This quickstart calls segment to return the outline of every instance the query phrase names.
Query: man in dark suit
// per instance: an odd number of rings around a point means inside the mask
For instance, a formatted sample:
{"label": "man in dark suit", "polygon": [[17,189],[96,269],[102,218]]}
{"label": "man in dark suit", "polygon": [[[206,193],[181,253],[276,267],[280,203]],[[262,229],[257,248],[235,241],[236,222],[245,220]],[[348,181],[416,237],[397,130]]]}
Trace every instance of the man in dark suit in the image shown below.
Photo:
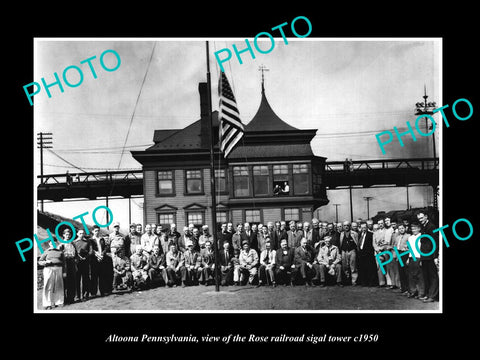
{"label": "man in dark suit", "polygon": [[312,286],[312,281],[311,281],[315,274],[315,271],[313,267],[314,256],[311,250],[307,246],[307,239],[303,237],[300,243],[300,246],[295,249],[294,262],[295,260],[295,267],[298,268],[298,272],[299,272],[303,282],[305,283],[305,286]]}
{"label": "man in dark suit", "polygon": [[283,239],[287,239],[287,235],[286,222],[284,221],[280,221],[282,222],[277,221],[275,225],[275,231],[277,235],[277,239],[279,242]]}
{"label": "man in dark suit", "polygon": [[[94,225],[92,231],[92,236],[90,240],[90,250],[89,255],[90,259],[91,285],[91,295],[96,296],[99,289],[101,296],[104,296],[108,290],[104,285],[106,281],[105,278],[107,277],[106,268],[106,256],[107,251],[105,242],[104,238],[100,236],[100,228],[98,225]],[[113,266],[112,271],[113,273]]]}
{"label": "man in dark suit", "polygon": [[221,275],[221,286],[227,286],[232,284],[233,278],[233,271],[234,267],[231,260],[233,257],[230,250],[230,244],[227,239],[223,242],[223,246],[221,250],[219,250],[219,260]]}
{"label": "man in dark suit", "polygon": [[234,224],[230,223],[228,225],[225,223],[221,225],[221,231],[219,232],[217,237],[218,249],[222,249],[225,241],[229,242],[229,249],[231,257],[233,256],[233,245],[232,241],[233,233],[233,225]]}
{"label": "man in dark suit", "polygon": [[244,225],[244,230],[241,236],[242,243],[245,239],[249,242],[250,248],[253,249],[258,252],[258,243],[257,234],[251,230],[250,225],[247,221]]}
{"label": "man in dark suit", "polygon": [[375,250],[373,246],[373,233],[368,230],[366,222],[361,222],[360,227],[360,233],[358,249],[358,283],[363,286],[377,286],[378,284],[377,270],[375,261]]}
{"label": "man in dark suit", "polygon": [[340,240],[339,248],[341,252],[342,260],[342,269],[345,279],[351,279],[351,285],[355,287],[358,274],[357,269],[357,261],[358,239],[358,233],[351,231],[351,226],[349,221],[345,221],[343,224],[343,230],[340,236]]}
{"label": "man in dark suit", "polygon": [[286,285],[292,285],[292,275],[295,271],[294,256],[294,249],[288,247],[286,239],[282,239],[280,243],[280,248],[276,252],[276,257],[275,261],[276,265],[275,272],[275,276],[277,283]]}
{"label": "man in dark suit", "polygon": [[[434,239],[435,245],[431,241],[428,237],[422,237],[420,240],[420,261],[424,282],[426,299],[423,299],[424,302],[429,302],[438,301],[439,295],[439,280],[437,267],[439,251],[439,241],[438,232],[432,232],[438,228],[430,220],[427,213],[424,211],[419,211],[417,214],[417,218],[422,225],[421,233],[429,236]],[[434,245],[436,250],[433,250]],[[427,255],[421,255],[423,254],[429,254]]]}
{"label": "man in dark suit", "polygon": [[281,247],[280,246],[279,240],[275,231],[273,222],[268,222],[267,225],[267,233],[271,243],[272,247],[272,249],[276,250]]}

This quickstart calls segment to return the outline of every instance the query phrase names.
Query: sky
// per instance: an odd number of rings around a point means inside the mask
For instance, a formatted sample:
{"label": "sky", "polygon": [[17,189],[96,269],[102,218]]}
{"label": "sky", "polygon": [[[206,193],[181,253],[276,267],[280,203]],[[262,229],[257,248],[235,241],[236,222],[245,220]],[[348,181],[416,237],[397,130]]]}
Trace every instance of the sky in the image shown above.
{"label": "sky", "polygon": [[[223,64],[235,94],[242,121],[247,124],[255,114],[261,101],[261,74],[258,67],[263,64],[270,70],[265,73],[265,88],[268,101],[278,116],[286,122],[300,129],[319,129],[311,144],[315,155],[326,157],[328,161],[343,160],[347,157],[356,160],[432,156],[432,137],[418,137],[417,143],[407,139],[403,148],[396,142],[386,146],[386,156],[382,154],[374,135],[382,131],[406,128],[406,121],[415,122],[415,103],[423,100],[424,85],[431,100],[441,107],[441,41],[433,39],[353,39],[289,38],[286,45],[281,38],[275,38],[275,46],[269,54],[260,54],[256,49],[254,60],[247,51],[241,55],[243,64],[234,56]],[[141,168],[130,154],[130,150],[141,150],[153,144],[154,129],[180,129],[200,119],[198,83],[206,80],[205,41],[196,39],[71,39],[40,39],[35,41],[34,81],[54,82],[54,71],[61,77],[64,69],[71,65],[80,66],[85,79],[77,88],[65,86],[62,94],[57,86],[49,88],[53,97],[48,98],[44,90],[34,97],[35,132],[53,132],[53,152],[44,152],[44,173],[78,172],[65,161],[87,171]],[[370,206],[370,216],[379,210],[406,209],[406,188],[354,190],[355,212],[366,218],[364,196],[373,196]],[[240,49],[245,48],[245,39],[210,39],[210,57],[213,111],[218,109],[217,88],[219,69],[213,53],[224,48],[232,49],[232,43]],[[83,208],[92,211],[98,202],[78,202],[46,204],[45,210],[72,217]],[[432,203],[431,190],[426,187],[409,188],[411,206],[426,206]],[[122,60],[118,70],[107,72],[100,66],[100,54],[109,49],[115,50]],[[348,191],[335,190],[328,193],[330,204],[341,203],[342,216],[349,217]],[[135,199],[137,208],[132,215],[134,221],[142,222],[141,199]],[[98,77],[94,79],[87,65],[79,62],[96,55],[92,62]],[[329,205],[322,208],[320,215],[330,217],[335,214],[335,206]],[[126,225],[124,200],[119,200],[119,219]],[[104,57],[106,66],[113,67],[116,61],[111,53]],[[68,79],[73,83],[79,80],[75,71],[68,71]],[[37,149],[35,174],[39,173],[39,154]],[[271,45],[268,39],[259,46],[266,49]],[[436,146],[438,155],[440,143],[437,130]]]}

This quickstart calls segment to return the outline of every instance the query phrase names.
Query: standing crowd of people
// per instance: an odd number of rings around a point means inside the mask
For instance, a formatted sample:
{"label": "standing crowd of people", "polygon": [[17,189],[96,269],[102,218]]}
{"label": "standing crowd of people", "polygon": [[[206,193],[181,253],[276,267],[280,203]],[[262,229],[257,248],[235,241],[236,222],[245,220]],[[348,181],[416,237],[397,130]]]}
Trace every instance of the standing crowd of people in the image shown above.
{"label": "standing crowd of people", "polygon": [[[78,229],[76,239],[72,240],[72,231],[67,227],[62,234],[62,242],[55,240],[38,260],[44,271],[43,306],[48,309],[61,305],[86,300],[91,297],[108,295],[115,291],[142,290],[158,286],[175,287],[180,286],[211,285],[215,283],[215,267],[218,263],[221,286],[242,286],[248,284],[257,286],[325,286],[330,285],[372,286],[385,287],[406,296],[428,302],[438,301],[438,233],[433,233],[435,227],[425,212],[419,212],[412,224],[407,218],[398,223],[387,216],[375,223],[371,220],[339,223],[320,221],[314,218],[311,222],[280,221],[264,224],[237,224],[235,228],[232,223],[221,224],[221,229],[217,234],[218,260],[215,255],[212,236],[206,224],[199,229],[192,224],[183,228],[183,233],[178,232],[174,223],[168,229],[156,224],[131,224],[128,235],[122,236],[119,222],[113,224],[113,232],[102,238],[98,225],[93,227],[91,236],[87,237],[83,229]],[[414,251],[415,260],[409,252],[409,258],[400,263],[393,251],[394,258],[386,267],[386,275],[382,272],[374,255],[396,247],[400,252],[408,250],[407,242]],[[432,252],[432,242],[421,237],[418,252],[414,243],[421,234],[430,234],[437,243],[436,251],[428,256],[422,256]]]}

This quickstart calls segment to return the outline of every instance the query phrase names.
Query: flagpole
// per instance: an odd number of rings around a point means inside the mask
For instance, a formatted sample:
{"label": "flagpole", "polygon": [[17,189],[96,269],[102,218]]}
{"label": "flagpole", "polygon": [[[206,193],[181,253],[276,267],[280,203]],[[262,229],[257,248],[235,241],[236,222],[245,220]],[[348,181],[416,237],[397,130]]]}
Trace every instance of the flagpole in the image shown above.
{"label": "flagpole", "polygon": [[213,126],[212,107],[211,84],[210,75],[209,52],[209,43],[210,42],[206,41],[206,52],[207,74],[207,81],[208,103],[208,109],[210,128],[210,164],[211,184],[212,204],[211,208],[212,226],[213,247],[215,256],[215,267],[214,271],[215,285],[215,291],[218,292],[219,290],[219,264],[218,245],[216,237],[217,230],[216,211],[216,183],[214,165],[214,139]]}

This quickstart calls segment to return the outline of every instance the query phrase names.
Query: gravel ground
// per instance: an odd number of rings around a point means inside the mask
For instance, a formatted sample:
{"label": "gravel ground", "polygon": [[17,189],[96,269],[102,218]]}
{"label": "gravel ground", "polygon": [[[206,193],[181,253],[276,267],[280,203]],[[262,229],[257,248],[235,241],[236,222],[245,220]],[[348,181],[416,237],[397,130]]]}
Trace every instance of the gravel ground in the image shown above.
{"label": "gravel ground", "polygon": [[[97,297],[84,302],[79,302],[61,307],[55,308],[68,311],[89,310],[195,310],[429,310],[439,310],[439,302],[425,303],[415,299],[409,299],[392,290],[384,288],[356,287],[346,286],[342,288],[334,286],[330,286],[323,288],[317,287],[307,288],[303,286],[289,287],[280,286],[275,288],[269,287],[238,286],[220,287],[220,292],[216,293],[214,286],[201,286],[185,287],[187,288],[157,288],[144,291],[137,291],[114,294],[104,297]],[[43,310],[41,303],[41,290],[39,290],[37,300],[38,309]]]}

